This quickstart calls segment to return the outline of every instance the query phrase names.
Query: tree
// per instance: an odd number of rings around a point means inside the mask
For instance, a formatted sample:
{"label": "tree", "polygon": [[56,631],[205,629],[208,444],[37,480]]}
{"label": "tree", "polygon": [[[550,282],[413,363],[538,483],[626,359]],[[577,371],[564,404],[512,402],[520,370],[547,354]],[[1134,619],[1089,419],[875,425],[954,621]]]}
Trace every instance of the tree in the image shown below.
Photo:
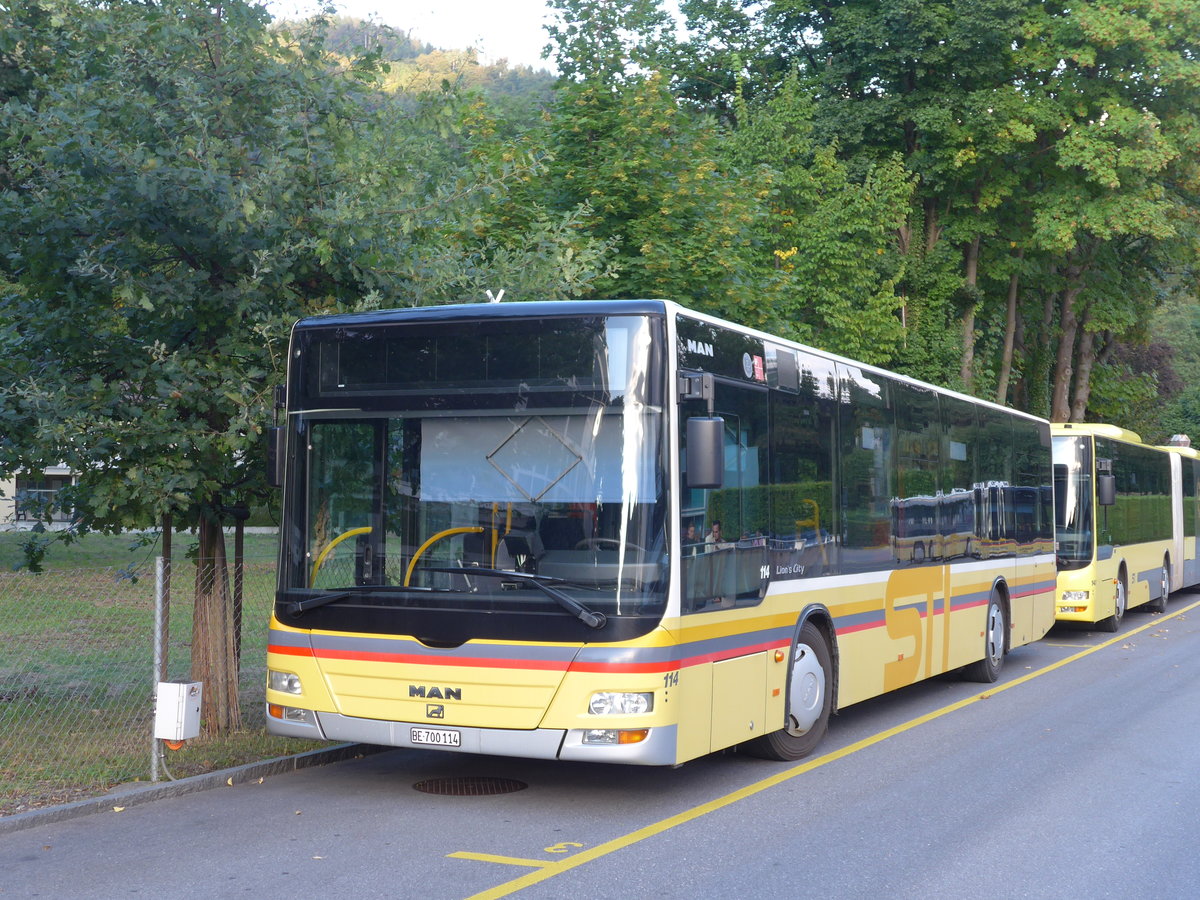
{"label": "tree", "polygon": [[[758,6],[744,20],[723,0],[692,0],[685,7],[707,21],[702,40],[727,30],[739,50],[762,55],[739,64],[746,78],[759,78],[749,95],[779,90],[770,75],[790,65],[815,85],[814,129],[820,140],[836,139],[840,157],[853,172],[898,154],[917,180],[914,205],[898,236],[907,257],[900,286],[907,316],[908,372],[1006,399],[1011,394],[1060,420],[1086,415],[1093,375],[1111,342],[1132,339],[1156,295],[1155,284],[1194,258],[1194,209],[1200,52],[1200,6],[1183,0],[1147,4],[1116,0],[1063,3],[1040,0],[824,0],[820,3],[780,2]],[[953,331],[960,335],[955,347],[945,337]],[[727,72],[711,83],[728,84]]]}
{"label": "tree", "polygon": [[270,30],[264,9],[252,2],[43,0],[46,16],[13,21],[3,46],[56,49],[14,57],[27,86],[9,103],[4,131],[6,189],[0,192],[0,254],[12,274],[0,297],[0,383],[0,472],[67,463],[79,476],[68,498],[83,529],[143,528],[166,517],[199,533],[192,676],[205,682],[204,726],[214,732],[238,727],[237,663],[221,526],[233,508],[263,495],[261,432],[270,417],[270,388],[281,380],[288,327],[302,314],[408,299],[419,284],[424,302],[462,300],[462,263],[471,258],[482,271],[500,256],[510,270],[528,271],[527,289],[571,294],[592,276],[586,262],[565,275],[544,262],[566,246],[597,262],[604,250],[548,217],[539,242],[521,256],[519,234],[501,244],[462,228],[456,250],[426,260],[421,240],[438,241],[482,193],[495,198],[537,161],[444,145],[470,143],[469,105],[451,94],[404,106],[373,92],[371,63],[339,63],[324,54],[321,18],[296,31]]}
{"label": "tree", "polygon": [[1032,217],[1034,246],[1060,255],[1064,283],[1059,302],[1059,349],[1053,377],[1052,419],[1077,421],[1086,415],[1094,370],[1106,335],[1118,338],[1146,320],[1155,296],[1149,285],[1166,272],[1160,267],[1181,252],[1189,256],[1190,196],[1196,182],[1196,107],[1200,97],[1200,13],[1194,4],[1168,2],[1146,6],[1122,1],[1070,4],[1049,3],[1030,9],[1021,61],[1028,78],[1031,97],[1057,121],[1038,133],[1045,167]]}
{"label": "tree", "polygon": [[773,188],[765,200],[769,213],[762,219],[767,231],[764,240],[787,286],[777,299],[774,314],[780,332],[877,365],[895,361],[903,339],[901,300],[894,291],[905,270],[895,237],[904,222],[914,185],[897,156],[865,168],[856,178],[838,157],[836,144],[820,144],[813,133],[814,98],[796,76],[790,76],[777,96],[768,100],[734,103],[737,126],[728,140],[726,153],[736,168],[761,171],[761,181]]}
{"label": "tree", "polygon": [[675,100],[666,74],[653,69],[667,22],[658,4],[641,0],[555,0],[564,18],[552,31],[559,68],[564,72],[550,120],[548,179],[542,195],[547,206],[562,211],[587,205],[591,232],[614,247],[612,276],[596,280],[595,291],[624,296],[663,296],[687,302],[693,307],[761,328],[787,324],[781,313],[784,282],[762,237],[769,187],[757,170],[741,171],[721,158],[722,132],[710,118],[698,117]]}

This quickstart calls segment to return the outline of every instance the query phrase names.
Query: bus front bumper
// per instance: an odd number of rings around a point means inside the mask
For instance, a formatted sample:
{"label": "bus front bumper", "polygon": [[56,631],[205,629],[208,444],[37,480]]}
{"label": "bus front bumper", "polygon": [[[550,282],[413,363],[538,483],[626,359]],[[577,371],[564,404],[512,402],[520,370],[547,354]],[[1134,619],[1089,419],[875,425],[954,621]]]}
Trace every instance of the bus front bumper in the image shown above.
{"label": "bus front bumper", "polygon": [[[352,717],[334,713],[305,710],[288,710],[295,717],[279,718],[267,712],[267,729],[269,733],[300,738],[358,742],[378,745],[502,756],[640,765],[674,765],[677,761],[677,725],[651,727],[643,741],[626,744],[584,744],[585,731],[541,728],[530,730],[496,729],[447,725],[425,722],[399,722]],[[414,735],[429,737],[431,732],[458,743],[433,743],[413,740]]]}

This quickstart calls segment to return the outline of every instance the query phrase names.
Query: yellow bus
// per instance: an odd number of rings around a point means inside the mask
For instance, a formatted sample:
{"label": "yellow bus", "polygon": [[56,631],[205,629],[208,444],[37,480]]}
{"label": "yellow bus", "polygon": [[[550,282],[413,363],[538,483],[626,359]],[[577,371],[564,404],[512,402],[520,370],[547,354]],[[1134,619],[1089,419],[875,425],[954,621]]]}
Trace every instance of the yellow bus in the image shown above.
{"label": "yellow bus", "polygon": [[1145,445],[1137,434],[1108,424],[1056,424],[1052,426],[1056,507],[1056,533],[1059,574],[1056,618],[1061,621],[1087,623],[1103,631],[1117,632],[1126,610],[1145,605],[1150,611],[1164,611],[1170,592],[1200,581],[1196,558],[1197,486],[1198,453],[1190,447],[1158,447]]}
{"label": "yellow bus", "polygon": [[[836,710],[942,672],[995,681],[1008,649],[1040,638],[1053,625],[1055,572],[1049,424],[1041,420],[655,300],[453,305],[305,319],[293,330],[282,439],[276,446],[284,484],[278,593],[270,626],[266,699],[269,730],[282,735],[539,758],[670,766],[733,746],[774,759],[797,759],[815,748]],[[897,561],[893,523],[906,498],[917,498],[939,536]]]}

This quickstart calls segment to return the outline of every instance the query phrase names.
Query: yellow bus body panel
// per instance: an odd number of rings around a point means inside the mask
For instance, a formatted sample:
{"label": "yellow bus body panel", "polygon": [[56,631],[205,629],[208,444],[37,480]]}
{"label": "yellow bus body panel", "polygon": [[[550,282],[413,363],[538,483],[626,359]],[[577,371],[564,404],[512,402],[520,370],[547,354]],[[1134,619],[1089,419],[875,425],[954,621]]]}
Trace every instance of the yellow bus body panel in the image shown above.
{"label": "yellow bus body panel", "polygon": [[[759,604],[671,618],[640,639],[618,644],[579,645],[488,641],[471,642],[453,650],[437,651],[409,638],[296,630],[272,620],[268,667],[300,676],[302,695],[267,690],[267,702],[373,720],[498,729],[629,729],[677,726],[677,763],[769,733],[784,724],[791,650],[801,614],[826,608],[836,631],[834,651],[839,662],[837,704],[841,708],[970,663],[982,656],[988,602],[996,577],[1003,577],[1009,598],[1011,647],[1039,639],[1054,621],[1054,558],[1045,556],[1038,559],[913,566],[887,572],[780,582]],[[589,702],[596,691],[652,693],[653,710],[642,715],[596,716],[589,713]]]}
{"label": "yellow bus body panel", "polygon": [[[1126,598],[1126,611],[1148,603],[1154,598],[1164,561],[1171,556],[1173,540],[1162,540],[1115,548],[1110,557],[1093,561],[1090,565],[1074,570],[1065,570],[1059,573],[1056,612],[1056,620],[1093,624],[1111,616],[1115,613],[1117,586],[1124,570],[1127,591]],[[1087,592],[1087,600],[1067,600],[1063,594],[1068,591]]]}

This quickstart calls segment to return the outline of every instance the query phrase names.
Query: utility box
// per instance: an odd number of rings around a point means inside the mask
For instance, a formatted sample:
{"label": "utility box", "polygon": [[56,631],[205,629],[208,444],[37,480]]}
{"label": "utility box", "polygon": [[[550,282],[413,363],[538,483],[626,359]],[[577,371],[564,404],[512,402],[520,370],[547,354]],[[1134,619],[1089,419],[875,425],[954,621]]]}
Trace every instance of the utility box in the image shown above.
{"label": "utility box", "polygon": [[154,737],[161,740],[180,741],[198,737],[200,728],[200,714],[202,695],[202,682],[158,682],[157,689]]}

